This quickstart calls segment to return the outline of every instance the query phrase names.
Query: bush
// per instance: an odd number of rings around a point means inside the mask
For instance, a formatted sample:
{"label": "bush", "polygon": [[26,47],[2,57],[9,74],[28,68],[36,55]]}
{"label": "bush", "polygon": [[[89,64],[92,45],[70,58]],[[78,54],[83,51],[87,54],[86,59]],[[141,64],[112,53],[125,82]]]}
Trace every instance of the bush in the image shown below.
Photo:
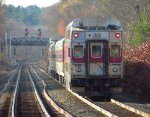
{"label": "bush", "polygon": [[150,36],[150,6],[146,6],[148,7],[145,7],[143,12],[140,13],[140,20],[136,22],[133,23],[131,27],[133,34],[133,36],[129,41],[130,44],[136,46],[134,45],[139,45],[146,41],[146,38]]}
{"label": "bush", "polygon": [[147,42],[138,47],[139,46],[132,48],[134,47],[130,47],[124,51],[125,71],[124,82],[123,92],[128,95],[131,95],[139,99],[143,100],[150,99],[150,41],[148,42]]}

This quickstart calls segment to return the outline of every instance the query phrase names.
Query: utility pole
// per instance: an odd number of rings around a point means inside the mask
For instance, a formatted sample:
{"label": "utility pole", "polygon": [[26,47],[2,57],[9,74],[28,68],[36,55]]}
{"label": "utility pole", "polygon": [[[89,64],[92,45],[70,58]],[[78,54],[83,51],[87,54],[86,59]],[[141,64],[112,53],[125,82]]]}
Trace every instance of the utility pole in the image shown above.
{"label": "utility pole", "polygon": [[5,41],[5,22],[6,8],[4,4],[5,2],[5,0],[0,0],[0,43],[1,41],[0,48],[0,69],[2,69],[2,61],[5,61],[5,55],[6,57],[5,52],[5,48],[6,50],[5,46],[6,42]]}
{"label": "utility pole", "polygon": [[7,40],[8,36],[6,32],[5,34],[5,51],[4,49],[5,53],[5,57],[7,62],[9,62],[8,47],[8,46],[7,42],[8,44]]}
{"label": "utility pole", "polygon": [[10,38],[9,41],[10,41],[9,44],[9,60],[11,64],[12,62],[12,46],[11,42],[12,38],[11,33],[10,31],[9,38]]}

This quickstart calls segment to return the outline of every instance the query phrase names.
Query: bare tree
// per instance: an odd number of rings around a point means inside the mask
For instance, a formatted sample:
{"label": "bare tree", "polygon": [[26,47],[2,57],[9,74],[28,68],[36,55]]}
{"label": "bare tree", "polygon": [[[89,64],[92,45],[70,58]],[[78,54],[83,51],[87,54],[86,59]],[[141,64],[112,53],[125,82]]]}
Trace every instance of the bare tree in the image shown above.
{"label": "bare tree", "polygon": [[91,0],[60,0],[62,1],[58,4],[50,7],[43,10],[43,16],[42,18],[45,24],[48,24],[50,30],[49,30],[51,34],[57,34],[58,29],[57,29],[59,22],[60,17],[66,24],[67,24],[75,18],[79,18],[77,17],[84,18],[88,17],[96,18],[99,20],[105,20],[109,18],[115,18],[121,21],[122,26],[124,30],[126,37],[130,37],[132,34],[131,26],[135,21],[139,21],[141,17],[141,11],[144,10],[145,6],[150,3],[150,0]]}
{"label": "bare tree", "polygon": [[5,60],[7,60],[4,52],[5,48],[5,21],[6,7],[3,3],[5,1],[2,0],[0,3],[0,68],[2,68],[2,63],[3,65],[7,63],[7,61]]}

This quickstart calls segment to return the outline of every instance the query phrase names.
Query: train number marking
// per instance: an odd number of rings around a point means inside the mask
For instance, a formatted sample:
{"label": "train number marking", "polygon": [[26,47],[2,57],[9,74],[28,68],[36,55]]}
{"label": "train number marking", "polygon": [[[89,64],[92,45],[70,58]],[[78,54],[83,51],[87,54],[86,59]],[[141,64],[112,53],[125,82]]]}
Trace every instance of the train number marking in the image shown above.
{"label": "train number marking", "polygon": [[101,33],[94,33],[93,35],[93,39],[100,39],[101,37]]}

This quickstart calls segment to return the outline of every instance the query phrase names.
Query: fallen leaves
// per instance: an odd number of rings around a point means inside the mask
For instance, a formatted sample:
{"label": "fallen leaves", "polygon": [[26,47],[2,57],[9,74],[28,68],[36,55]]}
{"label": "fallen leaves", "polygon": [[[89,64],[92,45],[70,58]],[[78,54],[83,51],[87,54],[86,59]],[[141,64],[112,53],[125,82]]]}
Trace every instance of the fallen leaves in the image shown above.
{"label": "fallen leaves", "polygon": [[124,52],[125,69],[124,82],[123,90],[125,94],[131,95],[143,100],[143,99],[145,100],[150,99],[150,41],[148,42],[147,42],[138,47],[130,47],[125,49]]}

